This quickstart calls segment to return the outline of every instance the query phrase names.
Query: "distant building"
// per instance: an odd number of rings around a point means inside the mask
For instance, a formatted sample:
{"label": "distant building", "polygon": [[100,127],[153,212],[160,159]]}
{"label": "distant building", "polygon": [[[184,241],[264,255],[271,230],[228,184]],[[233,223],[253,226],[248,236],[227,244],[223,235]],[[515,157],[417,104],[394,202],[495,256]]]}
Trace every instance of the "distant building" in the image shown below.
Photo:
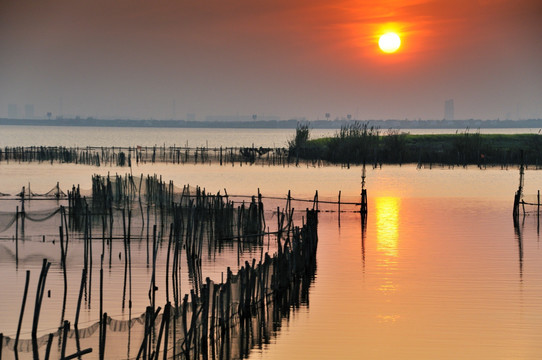
{"label": "distant building", "polygon": [[186,116],[186,120],[190,122],[196,121],[196,114],[194,113],[187,113]]}
{"label": "distant building", "polygon": [[13,119],[18,118],[18,112],[17,105],[15,104],[8,104],[8,117]]}
{"label": "distant building", "polygon": [[32,104],[25,104],[24,109],[24,116],[26,119],[30,119],[34,118],[34,105]]}
{"label": "distant building", "polygon": [[444,119],[447,120],[455,120],[454,113],[454,100],[452,99],[450,99],[445,101],[444,112]]}

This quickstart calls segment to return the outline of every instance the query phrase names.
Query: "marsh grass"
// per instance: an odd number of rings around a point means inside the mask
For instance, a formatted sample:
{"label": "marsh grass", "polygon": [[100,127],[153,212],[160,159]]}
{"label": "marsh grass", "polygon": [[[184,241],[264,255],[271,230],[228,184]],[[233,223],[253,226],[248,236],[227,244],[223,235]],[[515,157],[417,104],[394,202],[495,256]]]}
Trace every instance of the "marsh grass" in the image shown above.
{"label": "marsh grass", "polygon": [[[408,163],[456,165],[500,166],[524,163],[528,165],[538,165],[542,163],[542,136],[537,134],[482,134],[478,131],[471,132],[469,129],[455,134],[444,134],[414,135],[391,129],[384,132],[365,123],[357,122],[343,127],[333,137],[310,140],[308,133],[306,142],[295,142],[296,147],[290,147],[290,151],[295,150],[297,156],[303,159],[328,161],[333,163],[354,164],[368,163],[377,164],[399,164]],[[524,154],[522,160],[521,150]]]}

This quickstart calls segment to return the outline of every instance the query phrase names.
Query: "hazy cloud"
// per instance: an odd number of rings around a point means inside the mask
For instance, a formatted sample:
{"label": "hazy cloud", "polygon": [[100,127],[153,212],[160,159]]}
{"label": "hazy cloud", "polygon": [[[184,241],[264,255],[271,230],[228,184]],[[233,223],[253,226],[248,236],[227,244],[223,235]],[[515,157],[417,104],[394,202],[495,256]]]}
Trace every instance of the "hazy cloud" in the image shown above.
{"label": "hazy cloud", "polygon": [[[435,0],[337,1],[159,0],[155,1],[131,0],[44,0],[39,2],[24,0],[3,0],[0,4],[0,116],[7,115],[7,103],[35,103],[37,115],[48,111],[59,112],[61,101],[63,113],[86,116],[118,116],[168,118],[172,116],[172,102],[178,118],[195,111],[200,117],[210,114],[273,114],[285,117],[300,115],[315,119],[330,111],[333,117],[353,113],[362,118],[442,118],[444,99],[456,98],[456,116],[481,118],[542,116],[542,74],[538,64],[542,54],[542,5],[539,1],[485,0],[439,1]],[[399,54],[383,56],[375,46],[378,35],[388,27],[402,33],[403,46]]]}

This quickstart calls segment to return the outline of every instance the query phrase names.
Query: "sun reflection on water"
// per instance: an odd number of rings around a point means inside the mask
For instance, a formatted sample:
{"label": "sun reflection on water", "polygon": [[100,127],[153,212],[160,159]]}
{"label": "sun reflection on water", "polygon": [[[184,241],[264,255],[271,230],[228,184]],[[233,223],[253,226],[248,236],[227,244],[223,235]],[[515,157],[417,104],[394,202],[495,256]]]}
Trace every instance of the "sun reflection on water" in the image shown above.
{"label": "sun reflection on water", "polygon": [[398,253],[399,223],[400,198],[390,197],[382,197],[376,199],[377,250],[384,253],[390,257],[397,257]]}
{"label": "sun reflection on water", "polygon": [[376,233],[377,237],[376,250],[383,255],[378,260],[378,266],[383,275],[382,283],[377,289],[383,293],[392,293],[397,291],[397,287],[392,278],[397,266],[399,229],[399,217],[400,199],[393,197],[382,197],[376,199]]}

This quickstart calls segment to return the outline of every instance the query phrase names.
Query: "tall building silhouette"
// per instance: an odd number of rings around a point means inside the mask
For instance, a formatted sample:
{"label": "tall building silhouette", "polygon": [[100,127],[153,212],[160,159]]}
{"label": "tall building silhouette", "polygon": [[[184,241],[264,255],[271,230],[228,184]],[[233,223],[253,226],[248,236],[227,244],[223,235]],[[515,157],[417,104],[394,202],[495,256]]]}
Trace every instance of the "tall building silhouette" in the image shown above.
{"label": "tall building silhouette", "polygon": [[24,116],[26,119],[30,119],[34,118],[34,105],[32,104],[25,104],[24,107]]}
{"label": "tall building silhouette", "polygon": [[444,112],[444,119],[447,120],[454,120],[454,100],[452,99],[450,99],[445,101]]}

